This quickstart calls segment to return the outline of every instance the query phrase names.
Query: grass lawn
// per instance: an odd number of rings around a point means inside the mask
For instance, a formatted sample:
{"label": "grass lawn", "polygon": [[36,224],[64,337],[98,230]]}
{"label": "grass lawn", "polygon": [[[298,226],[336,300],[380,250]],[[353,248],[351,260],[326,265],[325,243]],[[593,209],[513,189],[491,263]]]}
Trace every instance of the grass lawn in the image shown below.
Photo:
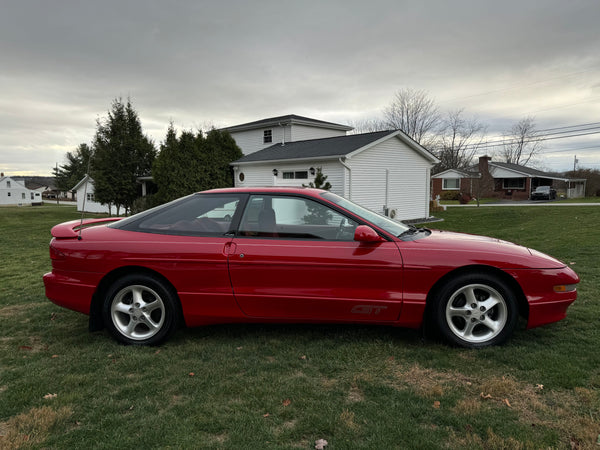
{"label": "grass lawn", "polygon": [[0,208],[0,448],[314,448],[316,439],[328,440],[326,449],[455,448],[507,449],[572,448],[597,448],[600,431],[600,269],[600,208],[594,206],[550,207],[452,208],[437,215],[446,219],[433,227],[495,236],[544,251],[572,265],[582,278],[578,299],[563,322],[527,331],[521,327],[506,345],[477,351],[450,348],[437,342],[423,341],[419,332],[385,327],[293,325],[224,325],[179,331],[166,345],[156,348],[125,347],[117,344],[104,332],[88,334],[86,316],[60,308],[45,299],[41,275],[50,269],[48,246],[51,225],[78,217],[72,208]]}

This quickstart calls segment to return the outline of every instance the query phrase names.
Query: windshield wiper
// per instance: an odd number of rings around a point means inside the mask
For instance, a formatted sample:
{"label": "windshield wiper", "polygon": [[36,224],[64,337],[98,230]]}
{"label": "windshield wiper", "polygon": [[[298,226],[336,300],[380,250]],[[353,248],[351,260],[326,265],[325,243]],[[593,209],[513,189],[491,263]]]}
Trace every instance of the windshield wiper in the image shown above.
{"label": "windshield wiper", "polygon": [[413,225],[408,225],[409,227],[409,229],[404,231],[399,235],[397,236],[400,238],[407,235],[411,235],[419,232],[419,229]]}
{"label": "windshield wiper", "polygon": [[418,228],[413,225],[408,225],[409,229],[401,233],[398,237],[401,238],[404,236],[412,235],[423,232],[430,233],[430,230],[426,228]]}

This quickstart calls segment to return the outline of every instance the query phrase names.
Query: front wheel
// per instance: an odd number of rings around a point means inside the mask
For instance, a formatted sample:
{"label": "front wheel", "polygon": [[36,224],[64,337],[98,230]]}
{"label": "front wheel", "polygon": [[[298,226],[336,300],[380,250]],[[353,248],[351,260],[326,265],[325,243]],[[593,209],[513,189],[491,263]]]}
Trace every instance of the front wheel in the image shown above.
{"label": "front wheel", "polygon": [[162,343],[174,332],[178,325],[178,310],[176,296],[171,288],[155,277],[143,274],[126,276],[116,281],[108,290],[103,307],[103,317],[109,331],[116,340],[124,344],[143,345],[156,345]]}
{"label": "front wheel", "polygon": [[511,289],[496,276],[485,274],[465,274],[450,281],[438,292],[433,305],[433,316],[435,325],[445,339],[453,344],[469,348],[476,348],[500,344],[506,341],[514,330],[518,319],[518,310],[516,297]]}

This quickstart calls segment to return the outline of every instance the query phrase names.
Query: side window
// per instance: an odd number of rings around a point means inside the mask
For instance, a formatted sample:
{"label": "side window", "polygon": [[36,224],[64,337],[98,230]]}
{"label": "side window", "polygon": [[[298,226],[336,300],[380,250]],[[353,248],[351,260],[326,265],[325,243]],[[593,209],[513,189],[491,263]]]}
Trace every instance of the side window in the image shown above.
{"label": "side window", "polygon": [[239,232],[239,236],[264,237],[287,239],[336,240],[343,240],[348,241],[353,240],[355,227],[359,224],[334,210],[311,199],[296,197],[262,196],[251,196],[241,221]]}
{"label": "side window", "polygon": [[240,204],[241,197],[237,195],[200,195],[192,196],[185,200],[151,214],[145,217],[130,228],[138,231],[154,233],[180,235],[198,235],[221,236],[231,231],[233,219]]}

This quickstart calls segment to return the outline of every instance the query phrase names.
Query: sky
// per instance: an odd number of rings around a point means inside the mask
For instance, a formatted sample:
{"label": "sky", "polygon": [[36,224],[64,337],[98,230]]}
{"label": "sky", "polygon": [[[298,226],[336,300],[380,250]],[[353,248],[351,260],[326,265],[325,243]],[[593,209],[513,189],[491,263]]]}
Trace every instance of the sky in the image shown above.
{"label": "sky", "polygon": [[599,0],[412,0],[335,0],[305,1],[105,0],[0,0],[0,170],[8,175],[50,175],[55,164],[64,164],[66,153],[93,139],[97,121],[106,117],[114,98],[130,99],[138,113],[145,133],[159,146],[171,121],[179,131],[225,127],[289,113],[344,124],[378,117],[400,89],[424,90],[443,113],[462,109],[464,115],[485,124],[490,142],[526,116],[532,116],[539,131],[594,123],[586,136],[547,140],[536,168],[553,171],[571,170],[577,156],[578,167],[600,169],[600,4]]}

